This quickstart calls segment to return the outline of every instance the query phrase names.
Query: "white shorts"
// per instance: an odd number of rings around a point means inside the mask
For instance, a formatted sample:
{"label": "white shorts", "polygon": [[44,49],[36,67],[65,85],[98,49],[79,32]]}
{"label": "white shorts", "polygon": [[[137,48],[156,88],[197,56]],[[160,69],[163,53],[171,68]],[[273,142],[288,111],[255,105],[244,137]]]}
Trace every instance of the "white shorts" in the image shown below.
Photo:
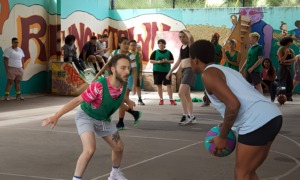
{"label": "white shorts", "polygon": [[81,109],[79,109],[76,114],[75,119],[76,124],[79,135],[83,134],[85,132],[94,132],[97,136],[98,137],[104,137],[109,136],[117,132],[118,131],[115,124],[113,122],[109,122],[104,120],[97,120],[89,116]]}

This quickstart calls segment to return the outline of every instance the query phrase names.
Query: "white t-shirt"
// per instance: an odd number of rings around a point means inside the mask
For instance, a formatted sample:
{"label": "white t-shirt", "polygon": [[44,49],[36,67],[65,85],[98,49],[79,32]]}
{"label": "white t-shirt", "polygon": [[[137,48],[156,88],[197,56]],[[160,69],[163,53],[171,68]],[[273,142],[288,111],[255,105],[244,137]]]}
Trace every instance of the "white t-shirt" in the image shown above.
{"label": "white t-shirt", "polygon": [[24,53],[21,48],[17,47],[17,49],[12,49],[14,48],[10,47],[4,50],[4,54],[3,56],[7,58],[8,58],[8,66],[10,67],[21,68],[22,66],[22,58],[26,57],[25,56]]}
{"label": "white t-shirt", "polygon": [[[97,50],[102,50],[106,48],[106,42],[102,42],[98,40],[97,40],[96,44],[97,48]],[[102,55],[104,55],[104,52],[99,53]]]}

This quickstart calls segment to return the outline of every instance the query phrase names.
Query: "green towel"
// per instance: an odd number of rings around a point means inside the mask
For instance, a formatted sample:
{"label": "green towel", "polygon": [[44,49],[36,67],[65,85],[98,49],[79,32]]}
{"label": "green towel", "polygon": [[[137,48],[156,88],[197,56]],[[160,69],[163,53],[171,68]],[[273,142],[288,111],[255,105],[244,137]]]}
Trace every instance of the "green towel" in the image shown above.
{"label": "green towel", "polygon": [[[192,102],[203,102],[203,100],[199,98],[192,98]],[[180,99],[176,99],[173,101],[177,102],[181,102],[181,100]]]}

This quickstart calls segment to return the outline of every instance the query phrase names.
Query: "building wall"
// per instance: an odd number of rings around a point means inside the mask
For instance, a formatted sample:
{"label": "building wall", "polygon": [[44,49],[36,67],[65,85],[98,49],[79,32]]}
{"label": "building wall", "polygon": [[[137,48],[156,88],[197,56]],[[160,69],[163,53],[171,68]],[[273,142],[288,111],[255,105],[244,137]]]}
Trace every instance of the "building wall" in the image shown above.
{"label": "building wall", "polygon": [[[262,42],[265,48],[265,57],[270,57],[275,66],[279,66],[276,54],[279,47],[279,40],[283,37],[279,28],[282,20],[286,23],[289,32],[296,39],[295,34],[300,28],[295,26],[299,12],[299,7],[239,8],[218,8],[196,9],[145,9],[123,10],[109,10],[109,0],[74,0],[70,1],[66,0],[0,0],[1,5],[0,28],[0,95],[3,95],[6,82],[6,76],[3,61],[3,53],[4,49],[10,46],[12,37],[19,37],[20,45],[26,56],[25,71],[22,83],[22,92],[26,94],[29,93],[46,92],[50,90],[50,79],[49,75],[50,65],[52,61],[60,59],[60,48],[63,44],[64,37],[69,34],[73,34],[77,37],[76,42],[79,54],[85,42],[93,35],[109,34],[109,41],[108,45],[111,51],[117,48],[117,41],[119,36],[126,36],[131,39],[135,39],[141,44],[144,57],[144,65],[146,72],[151,72],[152,66],[148,64],[150,54],[157,48],[156,43],[157,39],[161,37],[168,37],[167,46],[173,53],[176,59],[178,56],[178,51],[180,44],[175,36],[161,35],[169,33],[172,34],[186,28],[194,35],[195,39],[210,39],[212,33],[217,32],[221,35],[220,44],[223,44],[230,35],[233,25],[230,19],[230,15],[248,15],[252,19],[253,27],[258,28],[262,35]],[[299,55],[300,40],[295,40],[291,48]],[[299,86],[296,91],[300,92]],[[197,83],[201,85],[201,80]],[[161,34],[160,31],[165,31]]]}

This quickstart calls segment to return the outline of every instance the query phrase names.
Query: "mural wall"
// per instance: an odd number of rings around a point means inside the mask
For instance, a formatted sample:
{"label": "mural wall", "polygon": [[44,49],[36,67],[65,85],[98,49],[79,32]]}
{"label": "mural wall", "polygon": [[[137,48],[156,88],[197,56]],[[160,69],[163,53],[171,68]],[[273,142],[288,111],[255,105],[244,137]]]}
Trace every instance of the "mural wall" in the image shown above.
{"label": "mural wall", "polygon": [[[186,28],[194,35],[195,39],[210,39],[213,33],[217,32],[221,35],[220,40],[221,46],[227,39],[231,33],[234,23],[230,17],[234,16],[245,15],[251,17],[251,23],[252,31],[258,31],[261,35],[260,43],[265,47],[264,57],[270,57],[277,68],[278,62],[276,55],[277,50],[280,46],[278,41],[285,36],[292,36],[295,40],[291,48],[299,55],[300,39],[300,17],[297,16],[300,11],[299,7],[253,8],[223,8],[201,9],[177,9],[109,10],[109,0],[87,0],[83,1],[79,0],[68,1],[52,0],[0,0],[1,5],[0,28],[0,95],[3,95],[6,82],[6,77],[2,54],[3,50],[11,45],[11,38],[15,36],[19,38],[20,46],[24,50],[26,62],[24,78],[22,82],[22,89],[23,93],[45,92],[50,89],[50,82],[51,73],[49,72],[51,61],[61,60],[60,51],[60,47],[63,45],[64,37],[70,34],[75,35],[79,54],[84,43],[88,41],[90,36],[95,35],[99,36],[104,33],[109,34],[109,40],[108,45],[111,51],[116,48],[118,37],[123,36],[136,40],[141,44],[144,57],[144,64],[148,64],[149,56],[155,48],[158,31],[179,31]],[[296,91],[300,92],[299,86]]]}

